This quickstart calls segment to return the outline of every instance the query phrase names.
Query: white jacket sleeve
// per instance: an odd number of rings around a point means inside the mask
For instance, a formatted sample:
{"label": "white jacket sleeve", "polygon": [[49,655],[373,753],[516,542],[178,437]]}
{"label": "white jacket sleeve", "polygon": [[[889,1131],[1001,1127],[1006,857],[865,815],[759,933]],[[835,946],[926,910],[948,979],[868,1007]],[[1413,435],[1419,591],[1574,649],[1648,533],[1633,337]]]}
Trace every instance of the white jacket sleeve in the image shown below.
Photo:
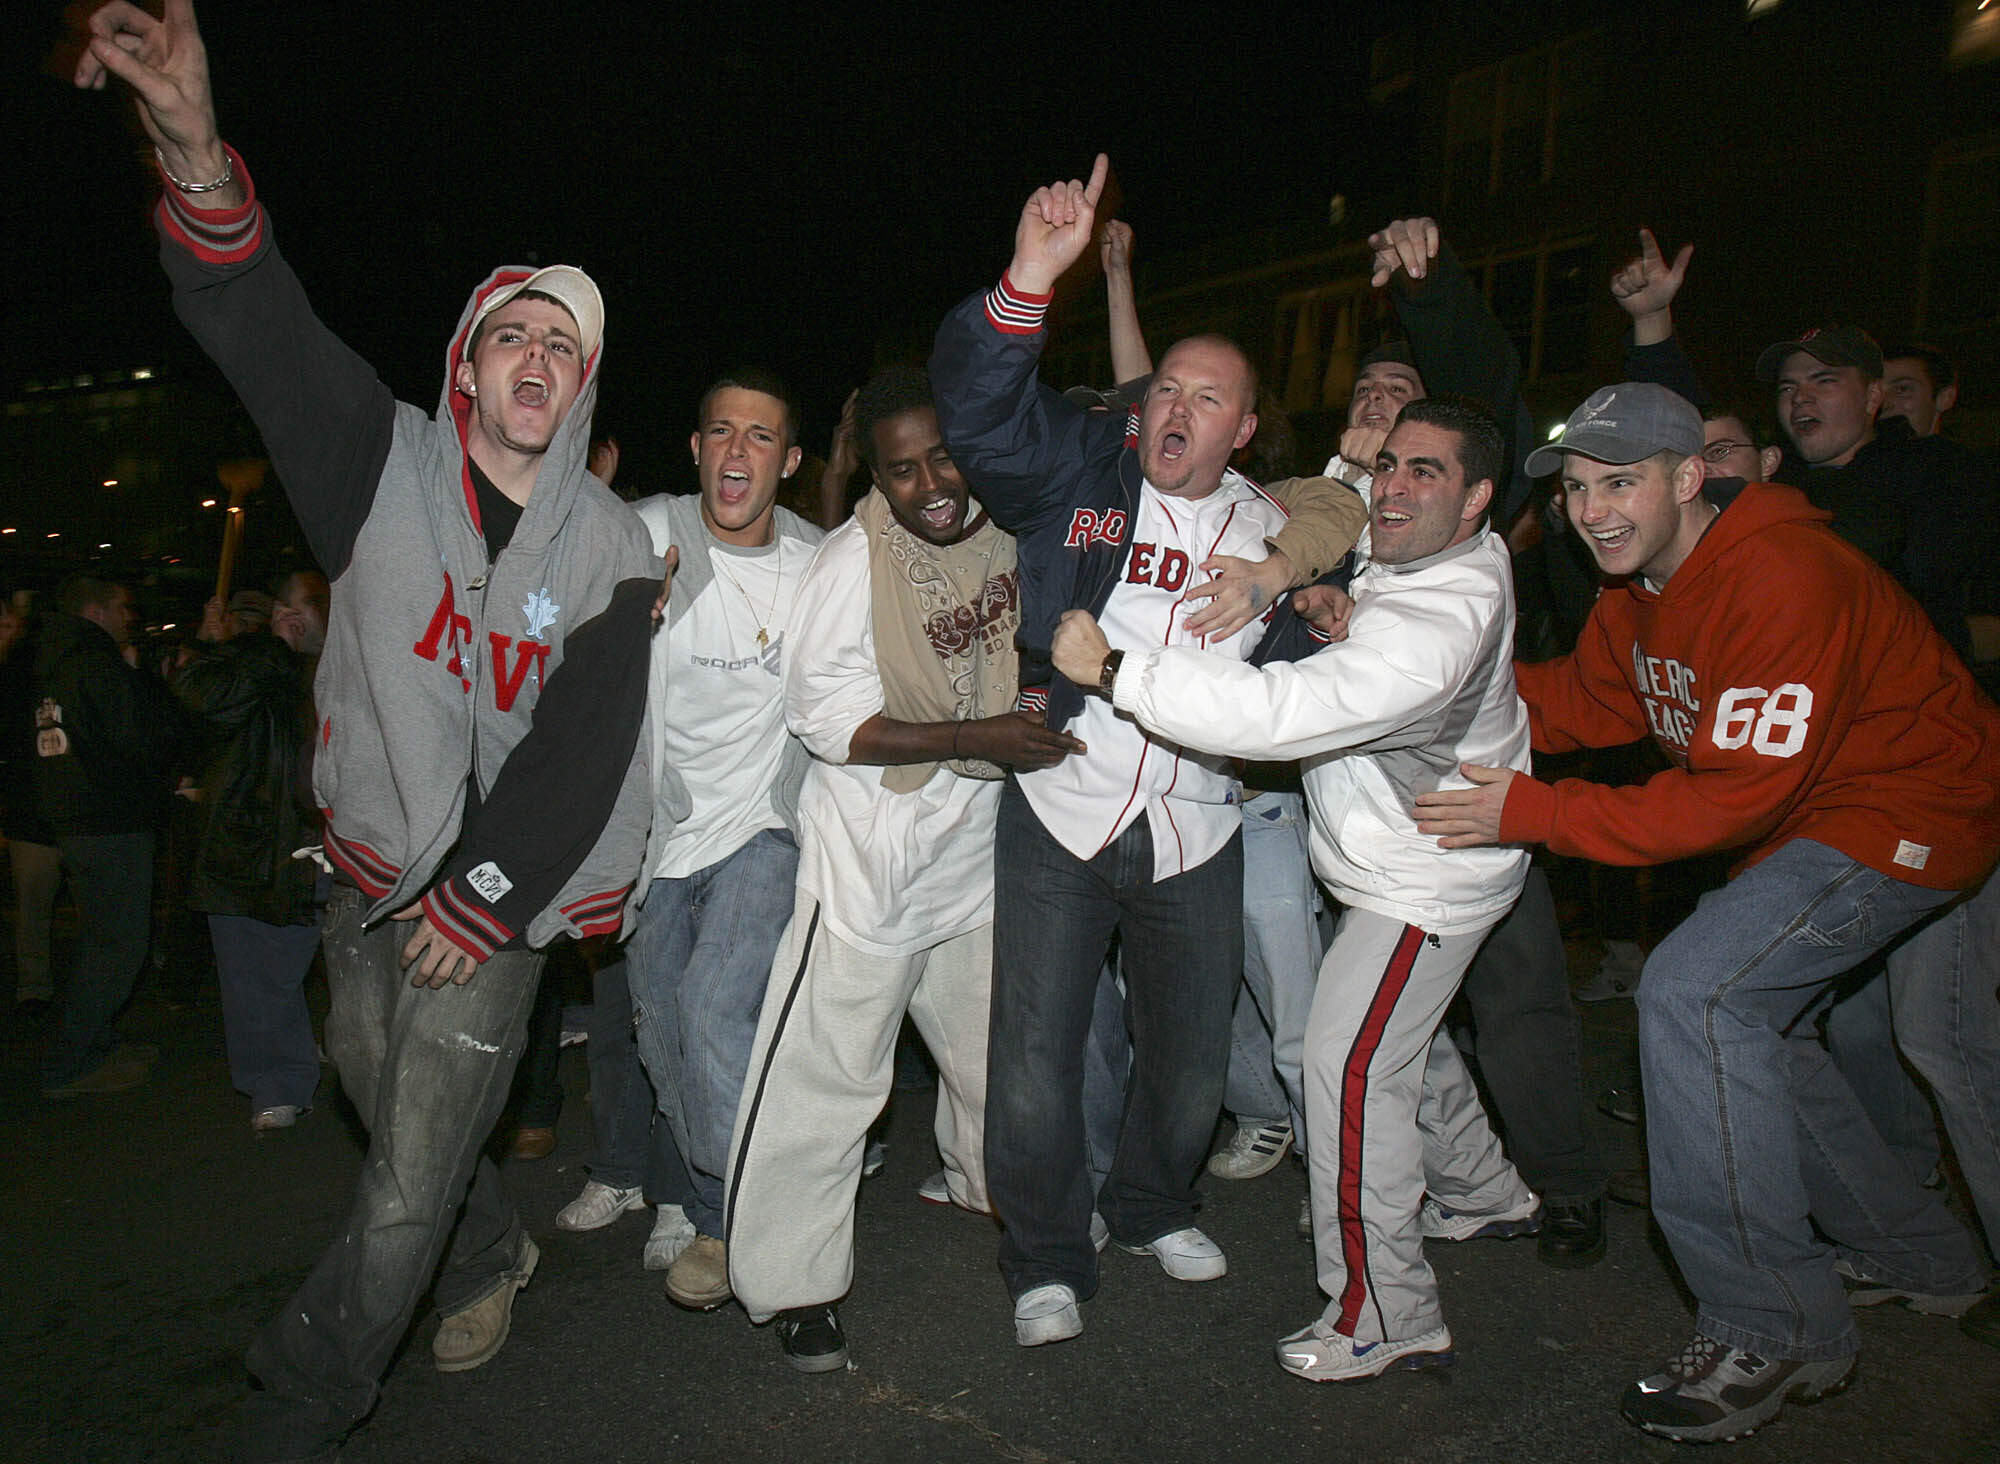
{"label": "white jacket sleeve", "polygon": [[1450,705],[1478,661],[1487,623],[1498,609],[1490,596],[1444,587],[1398,590],[1358,601],[1347,638],[1301,661],[1257,668],[1192,648],[1166,647],[1126,654],[1114,683],[1113,705],[1135,716],[1143,727],[1189,748],[1259,760],[1283,760],[1353,749],[1383,750],[1431,739],[1435,717]]}
{"label": "white jacket sleeve", "polygon": [[884,709],[884,700],[872,638],[871,581],[866,539],[857,522],[851,521],[827,537],[799,584],[795,603],[806,610],[787,637],[784,682],[786,726],[816,758],[835,764],[847,763],[853,730]]}

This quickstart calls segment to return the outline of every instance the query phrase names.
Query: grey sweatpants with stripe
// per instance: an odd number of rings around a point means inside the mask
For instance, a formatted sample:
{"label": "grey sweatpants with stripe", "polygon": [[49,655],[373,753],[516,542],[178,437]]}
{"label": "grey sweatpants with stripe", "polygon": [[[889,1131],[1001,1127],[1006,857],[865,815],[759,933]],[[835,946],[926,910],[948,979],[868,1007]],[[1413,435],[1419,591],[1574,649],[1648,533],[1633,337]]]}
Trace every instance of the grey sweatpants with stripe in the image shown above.
{"label": "grey sweatpants with stripe", "polygon": [[991,1001],[992,927],[990,922],[907,956],[885,957],[858,950],[825,928],[816,899],[802,890],[776,955],[736,1122],[727,1181],[728,1257],[732,1288],[754,1321],[787,1309],[837,1301],[852,1284],[854,1209],[867,1131],[891,1093],[896,1035],[907,1010],[938,1064],[940,1078],[934,1129],[953,1201],[972,1210],[988,1210],[983,1152],[988,1026]]}
{"label": "grey sweatpants with stripe", "polygon": [[1472,1078],[1440,1021],[1488,930],[1437,936],[1383,915],[1350,908],[1343,913],[1321,969],[1306,1035],[1304,1070],[1310,1187],[1318,1281],[1331,1300],[1324,1315],[1333,1328],[1364,1343],[1405,1339],[1443,1325],[1435,1277],[1424,1255],[1418,1217],[1426,1191],[1455,1213],[1490,1213],[1519,1207],[1534,1197],[1505,1156],[1483,1112]]}

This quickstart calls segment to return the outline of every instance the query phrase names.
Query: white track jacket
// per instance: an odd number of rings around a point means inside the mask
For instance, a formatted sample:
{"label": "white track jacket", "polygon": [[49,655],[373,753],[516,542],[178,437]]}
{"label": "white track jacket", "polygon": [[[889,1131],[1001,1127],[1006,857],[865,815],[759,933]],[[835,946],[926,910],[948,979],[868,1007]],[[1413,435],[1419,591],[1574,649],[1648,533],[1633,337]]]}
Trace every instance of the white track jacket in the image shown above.
{"label": "white track jacket", "polygon": [[1511,668],[1514,610],[1509,555],[1500,537],[1484,531],[1460,544],[1406,566],[1369,562],[1351,584],[1355,605],[1348,637],[1299,662],[1254,667],[1188,647],[1128,650],[1114,683],[1113,703],[1150,730],[1188,746],[1260,760],[1303,759],[1314,870],[1342,904],[1383,914],[1439,935],[1469,932],[1496,921],[1512,906],[1525,878],[1529,855],[1518,846],[1447,850],[1416,829],[1411,807],[1418,792],[1469,785],[1457,770],[1462,762],[1529,770],[1529,724]]}

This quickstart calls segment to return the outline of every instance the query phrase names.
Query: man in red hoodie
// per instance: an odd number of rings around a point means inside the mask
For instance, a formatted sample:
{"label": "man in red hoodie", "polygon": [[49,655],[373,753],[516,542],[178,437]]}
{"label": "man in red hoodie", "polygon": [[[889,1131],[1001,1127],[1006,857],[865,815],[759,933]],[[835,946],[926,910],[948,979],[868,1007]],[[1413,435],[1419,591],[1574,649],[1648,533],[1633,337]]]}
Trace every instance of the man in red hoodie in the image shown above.
{"label": "man in red hoodie", "polygon": [[1517,669],[1537,752],[1619,745],[1650,734],[1674,765],[1639,787],[1610,787],[1467,766],[1474,789],[1418,796],[1419,827],[1448,847],[1523,841],[1606,863],[1640,866],[1727,848],[1743,852],[1733,880],[1711,895],[1648,959],[1638,1001],[1655,1213],[1699,1307],[1696,1337],[1669,1364],[1625,1393],[1624,1416],[1647,1431],[1688,1442],[1737,1439],[1777,1414],[1786,1400],[1812,1401],[1846,1385],[1858,1344],[1842,1277],[1863,1284],[1854,1301],[1889,1300],[1956,1315],[1982,1291],[1985,1271],[1964,1228],[1896,1163],[1817,1040],[1813,1022],[1835,977],[1886,948],[1900,1024],[1943,1032],[1991,1083],[2000,1069],[2000,1001],[1969,968],[1984,957],[1967,931],[1993,920],[1988,876],[2000,854],[2000,716],[1910,597],[1791,487],[1752,483],[1723,510],[1702,494],[1702,422],[1690,404],[1659,386],[1628,383],[1595,392],[1527,466],[1530,473],[1561,472],[1570,520],[1609,579],[1570,658]]}

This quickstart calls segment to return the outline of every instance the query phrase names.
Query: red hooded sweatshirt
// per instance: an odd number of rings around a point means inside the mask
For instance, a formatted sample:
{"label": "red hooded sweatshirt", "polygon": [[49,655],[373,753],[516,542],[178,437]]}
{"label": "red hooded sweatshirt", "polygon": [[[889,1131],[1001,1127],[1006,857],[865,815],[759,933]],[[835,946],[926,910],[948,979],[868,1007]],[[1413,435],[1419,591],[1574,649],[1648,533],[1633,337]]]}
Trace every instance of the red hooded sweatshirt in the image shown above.
{"label": "red hooded sweatshirt", "polygon": [[1650,865],[1708,851],[1743,849],[1739,872],[1795,838],[1815,839],[1886,875],[1926,888],[1956,890],[1976,887],[2000,860],[2000,715],[1910,597],[1885,572],[1830,531],[1830,517],[1789,486],[1746,486],[1658,594],[1633,579],[1605,587],[1570,658],[1516,668],[1537,752],[1620,745],[1650,734],[1675,766],[1637,787],[1516,777],[1503,810],[1501,837],[1615,865]]}

